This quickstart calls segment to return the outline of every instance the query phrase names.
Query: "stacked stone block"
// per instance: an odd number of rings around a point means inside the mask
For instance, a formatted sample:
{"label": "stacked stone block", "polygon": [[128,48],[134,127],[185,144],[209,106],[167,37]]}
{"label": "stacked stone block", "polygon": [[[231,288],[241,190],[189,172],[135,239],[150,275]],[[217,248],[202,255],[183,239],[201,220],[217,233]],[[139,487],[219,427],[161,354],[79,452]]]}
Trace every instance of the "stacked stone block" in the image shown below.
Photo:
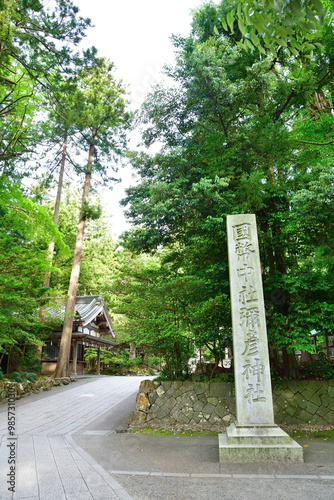
{"label": "stacked stone block", "polygon": [[334,379],[327,381],[291,381],[281,384],[280,388],[273,391],[274,410],[277,423],[295,424],[300,423],[308,423],[316,425],[329,424],[334,424]]}
{"label": "stacked stone block", "polygon": [[[234,384],[219,382],[181,382],[151,381],[147,380],[142,382],[137,397],[136,409],[132,417],[131,425],[147,425],[158,426],[181,425],[199,427],[206,429],[224,427],[235,420],[235,401]],[[273,389],[273,395],[275,419],[275,424],[298,424],[309,423],[317,425],[334,424],[334,380],[327,381],[291,381],[282,383],[280,387]]]}
{"label": "stacked stone block", "polygon": [[31,394],[49,390],[53,387],[64,385],[77,381],[77,378],[73,377],[63,377],[65,378],[48,379],[42,380],[38,380],[34,382],[27,381],[23,382],[0,381],[0,404],[7,400],[10,389],[14,387],[17,400],[23,397]]}

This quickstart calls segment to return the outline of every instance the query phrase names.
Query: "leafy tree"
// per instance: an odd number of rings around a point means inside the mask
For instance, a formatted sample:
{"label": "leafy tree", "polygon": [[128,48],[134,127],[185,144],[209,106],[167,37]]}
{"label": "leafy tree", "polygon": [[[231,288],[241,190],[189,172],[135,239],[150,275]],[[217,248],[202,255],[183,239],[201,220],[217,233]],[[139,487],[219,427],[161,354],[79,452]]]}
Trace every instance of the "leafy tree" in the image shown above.
{"label": "leafy tree", "polygon": [[[86,220],[95,216],[89,206],[89,195],[93,171],[99,172],[101,176],[107,177],[108,173],[104,165],[100,163],[99,158],[104,158],[115,161],[122,153],[125,146],[125,131],[129,122],[129,116],[125,109],[125,102],[123,98],[124,91],[120,84],[116,82],[112,74],[113,64],[102,58],[96,58],[95,54],[79,75],[80,79],[75,98],[77,118],[76,124],[81,133],[82,140],[88,149],[88,159],[85,171],[85,176],[81,209],[74,252],[74,256],[65,311],[65,316],[55,377],[68,375],[70,347],[74,311],[81,263],[83,242]],[[115,170],[116,166],[110,169]]]}
{"label": "leafy tree", "polygon": [[[333,15],[329,7],[332,2],[317,0],[264,0],[254,0],[250,2],[246,0],[236,0],[223,13],[221,21],[224,31],[234,36],[240,43],[243,48],[253,50],[258,50],[264,54],[269,50],[276,56],[280,50],[289,56],[297,56],[302,53],[304,57],[311,57],[313,51],[319,44],[319,38],[321,27],[324,21],[331,23]],[[215,28],[215,33],[219,35],[219,29]]]}
{"label": "leafy tree", "polygon": [[158,258],[146,258],[142,256],[135,258],[128,256],[114,286],[114,292],[118,297],[118,303],[116,303],[115,312],[126,316],[127,320],[123,326],[116,324],[116,329],[130,342],[134,342],[136,346],[144,348],[146,353],[161,356],[164,361],[166,373],[170,379],[182,378],[188,371],[188,359],[193,353],[194,347],[192,335],[186,308],[186,301],[184,295],[189,286],[186,279],[161,265]]}
{"label": "leafy tree", "polygon": [[30,158],[41,138],[43,127],[37,124],[40,120],[41,101],[38,94],[52,85],[53,75],[70,71],[76,57],[73,53],[73,46],[77,45],[84,35],[84,31],[90,24],[90,20],[78,16],[78,8],[69,0],[56,0],[52,3],[41,0],[6,0],[1,3],[0,12],[0,36],[1,40],[0,49],[0,114],[2,121],[0,128],[0,143],[1,147],[0,160],[3,165],[1,170],[3,175],[17,175],[15,164],[15,159],[22,158],[28,154]]}
{"label": "leafy tree", "polygon": [[57,242],[59,250],[64,252],[65,248],[60,235],[53,224],[45,208],[41,207],[35,202],[25,196],[19,187],[2,180],[0,184],[0,223],[1,227],[0,236],[0,265],[1,269],[0,294],[1,309],[0,316],[1,333],[0,344],[1,360],[4,355],[11,356],[12,363],[23,362],[23,357],[25,353],[25,364],[29,358],[27,354],[28,350],[31,357],[36,344],[41,343],[44,335],[48,329],[40,323],[38,316],[38,308],[45,299],[45,289],[42,284],[44,274],[49,265],[47,258],[47,246],[49,238],[53,237]]}
{"label": "leafy tree", "polygon": [[[274,54],[239,44],[231,30],[216,32],[217,20],[232,5],[222,2],[218,7],[208,3],[194,15],[192,35],[187,38],[173,38],[178,54],[176,67],[167,71],[174,82],[167,89],[160,85],[153,89],[143,108],[144,141],[146,145],[159,141],[162,146],[159,153],[151,157],[144,154],[135,155],[132,161],[141,178],[141,183],[128,190],[124,205],[128,205],[128,216],[137,227],[125,235],[126,246],[137,251],[151,251],[162,245],[180,245],[178,265],[189,275],[206,278],[208,292],[198,310],[209,308],[210,303],[222,305],[215,323],[228,332],[230,327],[226,299],[228,292],[225,216],[232,213],[255,213],[257,217],[263,266],[270,346],[283,350],[285,372],[292,374],[293,349],[312,350],[309,340],[309,330],[321,328],[321,311],[326,310],[326,329],[332,319],[332,249],[333,229],[330,222],[323,226],[324,217],[332,213],[332,137],[333,39],[332,25],[326,19],[313,52],[306,57],[302,50],[292,56],[283,50]],[[203,313],[200,337],[207,331],[212,343],[219,342],[218,329],[210,328]],[[302,17],[292,28],[297,38],[301,30],[307,36]],[[304,219],[300,217],[305,199],[313,210]],[[329,187],[321,194],[324,179],[330,182]],[[325,254],[329,257],[324,262],[320,256]],[[269,4],[268,16],[273,16]],[[318,211],[314,208],[322,200]]]}

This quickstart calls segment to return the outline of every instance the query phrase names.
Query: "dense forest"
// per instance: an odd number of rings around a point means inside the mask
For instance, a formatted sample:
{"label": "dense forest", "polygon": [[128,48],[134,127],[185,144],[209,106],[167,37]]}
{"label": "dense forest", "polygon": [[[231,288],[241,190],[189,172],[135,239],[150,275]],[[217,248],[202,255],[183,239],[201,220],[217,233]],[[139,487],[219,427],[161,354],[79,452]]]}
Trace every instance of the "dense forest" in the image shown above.
{"label": "dense forest", "polygon": [[[56,297],[67,297],[66,312],[57,377],[65,375],[76,295],[104,294],[119,341],[134,344],[148,356],[154,356],[163,361],[165,375],[173,379],[187,376],[194,351],[199,349],[216,370],[231,342],[231,333],[226,231],[226,214],[256,213],[259,236],[269,342],[273,372],[290,376],[297,373],[295,350],[312,353],[314,345],[309,333],[316,330],[321,342],[333,335],[334,309],[334,148],[334,49],[333,2],[328,0],[226,0],[206,3],[194,13],[189,37],[173,36],[176,58],[174,66],[166,68],[164,82],[152,88],[140,110],[133,114],[128,111],[128,98],[121,82],[115,80],[113,63],[100,56],[94,47],[81,53],[78,46],[90,23],[70,0],[55,0],[51,6],[42,0],[5,0],[0,7],[1,26],[0,63],[0,269],[0,359],[10,356],[25,370],[36,368],[36,347],[44,342],[51,328],[43,314],[43,308]],[[101,186],[112,186],[125,163],[131,163],[140,181],[128,190],[123,203],[132,228],[115,242],[100,194]],[[126,145],[131,127],[141,129],[142,149],[133,151]]]}

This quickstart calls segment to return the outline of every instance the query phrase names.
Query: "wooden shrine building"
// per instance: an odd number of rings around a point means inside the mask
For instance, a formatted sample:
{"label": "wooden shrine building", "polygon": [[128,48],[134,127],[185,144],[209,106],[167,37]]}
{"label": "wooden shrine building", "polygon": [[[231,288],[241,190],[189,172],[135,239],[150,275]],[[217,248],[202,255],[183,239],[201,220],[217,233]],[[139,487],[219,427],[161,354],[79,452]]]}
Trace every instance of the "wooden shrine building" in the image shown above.
{"label": "wooden shrine building", "polygon": [[[110,350],[116,347],[118,344],[107,339],[115,337],[110,317],[107,310],[104,302],[103,295],[92,295],[88,296],[77,296],[76,300],[75,313],[73,324],[70,359],[70,370],[73,375],[85,373],[85,367],[84,352],[86,348],[97,348],[98,352],[97,365],[97,373],[100,373],[100,352],[101,348]],[[65,300],[55,299],[54,304],[46,308],[45,314],[47,322],[55,326],[46,343],[42,350],[42,375],[50,375],[55,371],[59,349],[65,310]]]}

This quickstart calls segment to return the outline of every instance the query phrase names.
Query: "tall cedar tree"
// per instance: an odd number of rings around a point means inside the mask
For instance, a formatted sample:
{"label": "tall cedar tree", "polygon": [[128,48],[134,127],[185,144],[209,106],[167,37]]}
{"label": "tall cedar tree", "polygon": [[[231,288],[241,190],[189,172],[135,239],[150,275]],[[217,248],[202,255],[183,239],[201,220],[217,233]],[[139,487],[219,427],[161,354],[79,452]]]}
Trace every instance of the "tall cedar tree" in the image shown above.
{"label": "tall cedar tree", "polygon": [[[124,90],[120,83],[116,82],[112,73],[113,65],[105,59],[93,57],[91,63],[82,70],[79,76],[78,88],[74,95],[74,106],[77,126],[81,133],[82,143],[88,147],[88,159],[86,167],[82,201],[82,209],[78,226],[71,274],[65,310],[65,315],[56,370],[53,376],[60,377],[69,375],[69,361],[72,331],[76,297],[80,271],[85,225],[87,218],[94,216],[90,211],[89,198],[92,176],[93,172],[105,176],[109,173],[98,160],[103,157],[115,162],[117,157],[122,154],[125,143],[125,130],[129,123],[129,114],[125,111]],[[116,166],[110,169],[115,170]]]}
{"label": "tall cedar tree", "polygon": [[44,0],[6,0],[0,3],[0,115],[1,119],[0,132],[0,173],[7,176],[16,176],[15,159],[20,158],[26,153],[33,153],[37,144],[41,139],[40,134],[36,132],[36,116],[41,107],[38,97],[42,90],[49,88],[53,76],[61,71],[70,72],[74,61],[77,57],[73,52],[73,47],[79,43],[90,24],[90,19],[84,19],[78,15],[79,9],[69,0],[55,0],[51,2]]}

